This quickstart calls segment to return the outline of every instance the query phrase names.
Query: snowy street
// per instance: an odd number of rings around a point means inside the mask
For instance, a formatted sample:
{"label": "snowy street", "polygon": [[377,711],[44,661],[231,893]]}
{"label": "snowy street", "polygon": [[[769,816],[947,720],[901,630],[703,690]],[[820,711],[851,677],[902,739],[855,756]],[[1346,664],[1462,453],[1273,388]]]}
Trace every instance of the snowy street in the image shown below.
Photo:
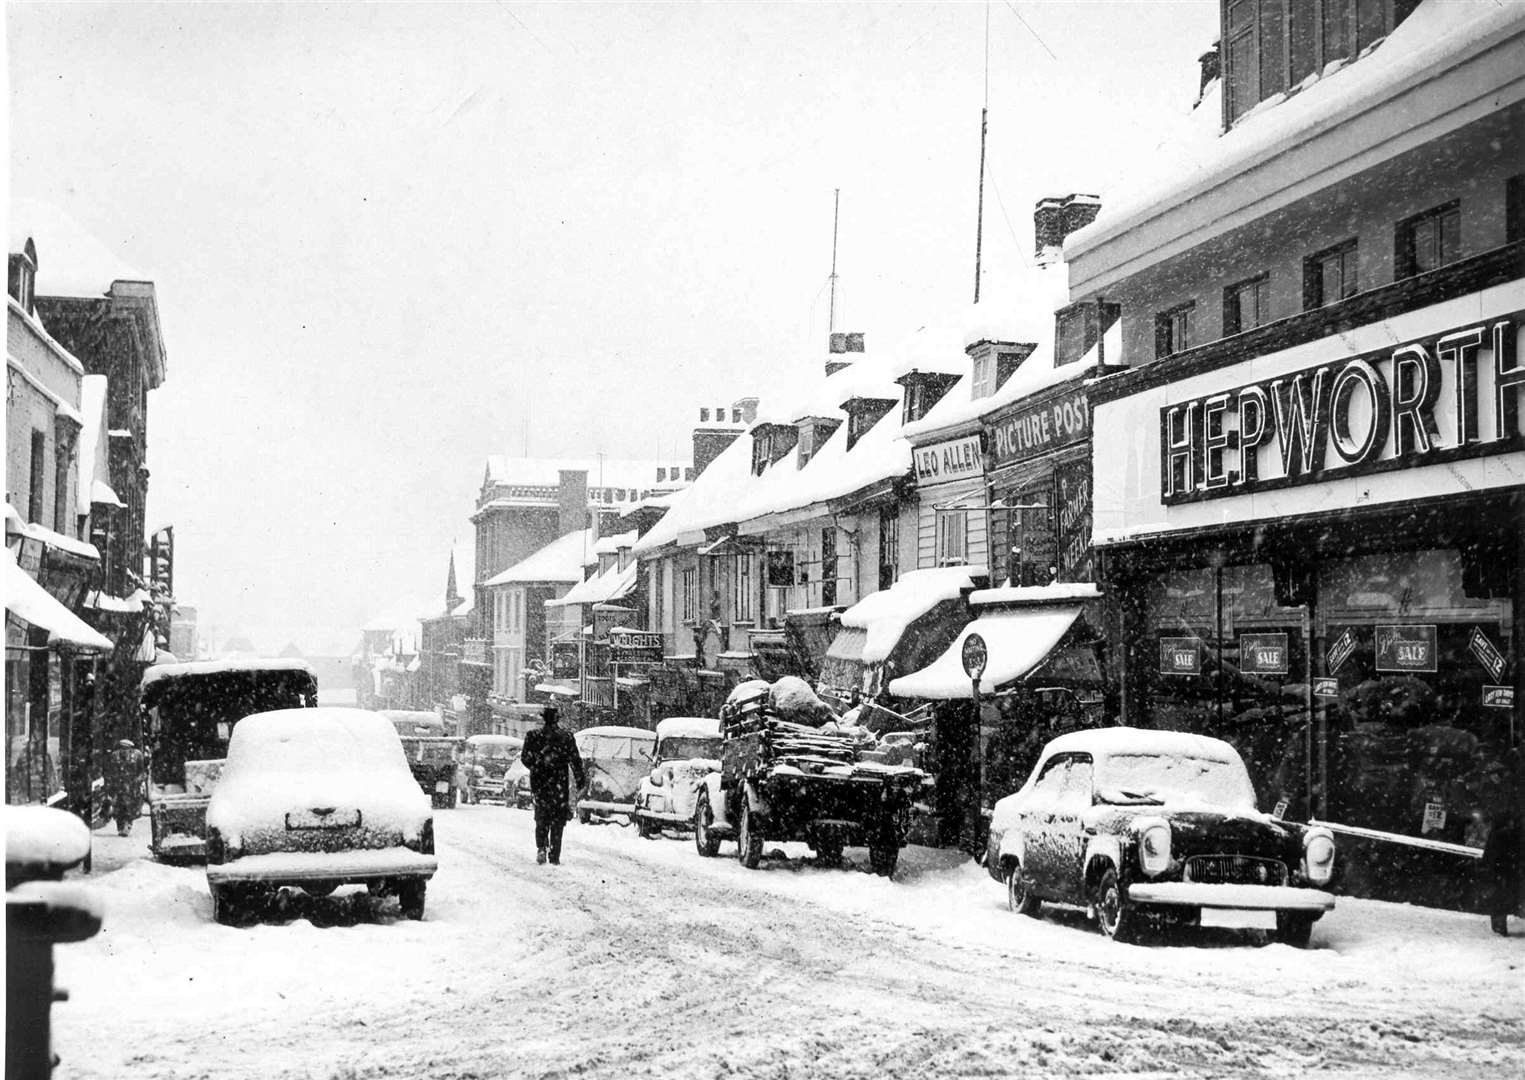
{"label": "snowy street", "polygon": [[129,838],[95,833],[96,873],[79,877],[106,901],[105,927],[95,939],[57,949],[58,980],[72,995],[53,1010],[60,1077],[681,1077],[1165,1075],[1214,1076],[1516,1076],[1525,1051],[1525,937],[1495,938],[1482,917],[1347,898],[1317,926],[1308,952],[1229,935],[1138,947],[1109,943],[1078,915],[1048,912],[1036,921],[1007,912],[1002,887],[952,852],[907,848],[892,882],[867,874],[865,851],[850,848],[844,869],[815,868],[803,848],[770,849],[760,871],[743,870],[724,843],[720,859],[701,860],[689,839],[640,840],[631,827],[569,825],[562,867],[535,866],[530,814],[495,806],[467,806],[435,815],[440,862],[421,924],[399,919],[394,899],[373,910],[368,896],[342,892],[238,928],[213,924],[203,869],[160,866],[145,857],[146,818]]}

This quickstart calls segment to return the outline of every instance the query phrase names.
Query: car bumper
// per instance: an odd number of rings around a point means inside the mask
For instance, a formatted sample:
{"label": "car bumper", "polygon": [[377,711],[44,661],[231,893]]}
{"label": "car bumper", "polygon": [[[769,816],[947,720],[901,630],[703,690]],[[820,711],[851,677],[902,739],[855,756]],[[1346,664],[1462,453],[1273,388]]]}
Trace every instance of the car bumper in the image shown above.
{"label": "car bumper", "polygon": [[633,815],[644,820],[686,825],[692,825],[692,814],[681,814],[664,810],[657,810],[646,808],[636,808]]}
{"label": "car bumper", "polygon": [[276,852],[247,856],[222,864],[208,864],[207,879],[210,885],[237,883],[276,885],[321,881],[326,883],[355,884],[398,877],[431,878],[437,869],[437,856],[417,852],[403,846],[342,852]]}
{"label": "car bumper", "polygon": [[1234,910],[1291,912],[1320,915],[1335,908],[1335,896],[1322,890],[1289,886],[1271,886],[1197,883],[1193,882],[1145,882],[1134,882],[1128,889],[1128,899],[1134,903],[1164,906],[1209,908]]}
{"label": "car bumper", "polygon": [[634,803],[627,803],[584,799],[578,801],[577,806],[578,811],[583,811],[629,815],[634,812],[635,808]]}

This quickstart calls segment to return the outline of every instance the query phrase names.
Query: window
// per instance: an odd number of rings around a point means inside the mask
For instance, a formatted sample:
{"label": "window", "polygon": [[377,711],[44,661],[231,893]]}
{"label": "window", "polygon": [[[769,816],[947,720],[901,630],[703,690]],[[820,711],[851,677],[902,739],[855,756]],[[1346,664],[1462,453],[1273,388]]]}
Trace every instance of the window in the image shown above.
{"label": "window", "polygon": [[822,561],[821,578],[821,605],[830,606],[836,603],[837,572],[836,531],[835,525],[821,529],[821,557]]}
{"label": "window", "polygon": [[1308,257],[1304,262],[1304,309],[1311,310],[1348,298],[1358,292],[1357,259],[1357,241],[1353,238],[1334,247]]}
{"label": "window", "polygon": [[46,451],[46,437],[44,432],[35,430],[31,434],[30,485],[28,503],[28,522],[40,523],[43,509],[45,457]]}
{"label": "window", "polygon": [[936,552],[939,566],[962,565],[967,562],[967,510],[945,510],[936,512]]}
{"label": "window", "polygon": [[996,389],[996,370],[997,366],[995,353],[989,349],[973,356],[973,375],[971,385],[971,399],[976,400],[990,396]]}
{"label": "window", "polygon": [[1270,321],[1269,302],[1269,278],[1263,274],[1254,278],[1229,286],[1224,290],[1223,313],[1223,336],[1228,336],[1252,329]]}
{"label": "window", "polygon": [[899,577],[899,507],[894,504],[879,508],[879,535],[878,590],[889,589]]}
{"label": "window", "polygon": [[653,572],[651,576],[650,628],[658,632],[665,632],[665,618],[666,614],[665,591],[667,565],[665,561],[658,561],[653,564]]}
{"label": "window", "polygon": [[70,453],[63,441],[56,441],[55,446],[54,478],[53,529],[62,534],[69,534],[71,517],[68,505],[68,481],[70,470]]}
{"label": "window", "polygon": [[1286,88],[1283,31],[1283,0],[1229,0],[1225,7],[1226,61],[1225,82],[1227,118],[1230,125],[1260,101]]}
{"label": "window", "polygon": [[1162,313],[1156,316],[1156,357],[1161,358],[1177,354],[1190,348],[1192,344],[1192,323],[1193,303],[1186,303]]}
{"label": "window", "polygon": [[732,608],[733,622],[753,622],[756,618],[756,593],[754,563],[754,556],[747,554],[740,554],[733,557],[732,590]]}
{"label": "window", "polygon": [[1506,225],[1505,238],[1506,242],[1515,242],[1525,238],[1525,175],[1509,177],[1506,183]]}
{"label": "window", "polygon": [[690,566],[682,569],[682,618],[684,623],[691,624],[698,622],[698,575],[697,568]]}
{"label": "window", "polygon": [[1459,256],[1459,202],[1454,201],[1403,221],[1397,226],[1395,260],[1395,278],[1399,279],[1430,271],[1453,261]]}

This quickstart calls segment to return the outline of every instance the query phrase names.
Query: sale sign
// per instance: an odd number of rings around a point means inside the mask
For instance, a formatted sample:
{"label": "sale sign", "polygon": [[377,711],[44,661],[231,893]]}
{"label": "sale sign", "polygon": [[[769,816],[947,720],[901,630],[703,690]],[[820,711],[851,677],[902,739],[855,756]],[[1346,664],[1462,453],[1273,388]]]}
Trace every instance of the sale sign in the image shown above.
{"label": "sale sign", "polygon": [[1436,625],[1415,625],[1378,624],[1375,628],[1375,667],[1377,671],[1395,673],[1436,672],[1438,655]]}
{"label": "sale sign", "polygon": [[1161,637],[1160,642],[1160,669],[1162,674],[1171,675],[1195,675],[1201,673],[1201,656],[1198,639],[1190,637]]}
{"label": "sale sign", "polygon": [[1241,634],[1240,639],[1241,670],[1248,674],[1283,675],[1289,672],[1289,651],[1288,634],[1284,632]]}

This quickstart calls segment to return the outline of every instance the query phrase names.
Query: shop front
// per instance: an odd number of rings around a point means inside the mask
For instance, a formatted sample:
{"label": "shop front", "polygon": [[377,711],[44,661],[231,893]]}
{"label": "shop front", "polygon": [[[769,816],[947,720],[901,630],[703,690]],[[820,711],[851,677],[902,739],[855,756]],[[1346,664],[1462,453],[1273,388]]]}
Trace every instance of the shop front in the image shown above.
{"label": "shop front", "polygon": [[988,572],[990,560],[984,450],[978,429],[948,439],[913,447],[918,504],[917,568],[968,566]]}
{"label": "shop front", "polygon": [[1514,283],[1252,358],[1233,358],[1169,383],[1144,369],[1093,387],[1098,468],[1094,539],[1124,613],[1124,700],[1127,723],[1215,734],[1236,745],[1249,766],[1262,811],[1329,824],[1339,836],[1343,887],[1347,892],[1454,907],[1473,906],[1472,872],[1491,823],[1518,789],[1522,641],[1518,627],[1525,548],[1525,434],[1520,422],[1525,379],[1515,344],[1525,290]]}

